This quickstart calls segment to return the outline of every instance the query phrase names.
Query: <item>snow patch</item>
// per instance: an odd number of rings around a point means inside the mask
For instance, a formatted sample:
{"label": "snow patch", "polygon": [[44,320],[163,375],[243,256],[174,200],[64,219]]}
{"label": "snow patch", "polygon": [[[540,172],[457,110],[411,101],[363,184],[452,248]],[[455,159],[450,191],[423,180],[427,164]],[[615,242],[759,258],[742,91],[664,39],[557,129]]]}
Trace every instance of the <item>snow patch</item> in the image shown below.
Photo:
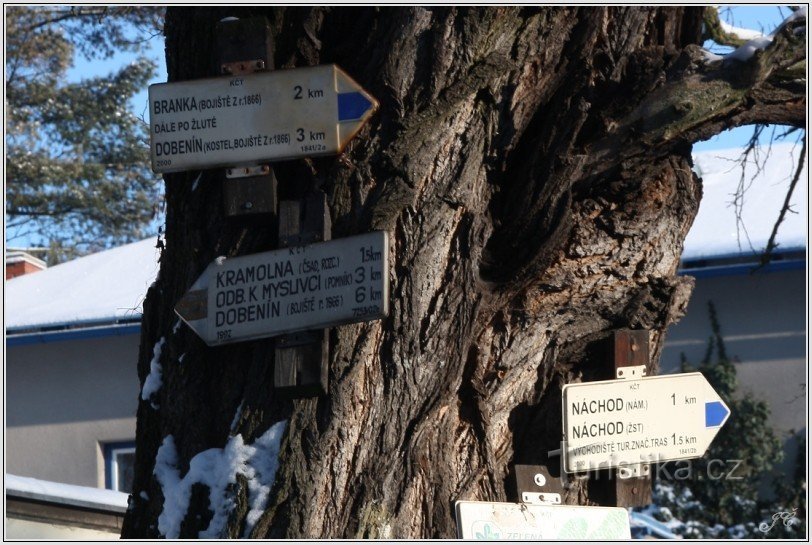
{"label": "snow patch", "polygon": [[243,400],[238,407],[230,426],[230,431],[233,433],[235,430],[240,418],[243,408],[244,404],[244,400]]}
{"label": "snow patch", "polygon": [[772,36],[765,36],[761,36],[750,40],[726,56],[725,58],[744,62],[750,59],[755,53],[757,51],[766,49],[772,42]]}
{"label": "snow patch", "polygon": [[198,175],[193,182],[192,188],[192,192],[194,192],[197,188],[202,175],[202,170]]}
{"label": "snow patch", "polygon": [[278,458],[281,441],[287,422],[282,420],[271,427],[251,445],[245,445],[241,434],[233,436],[223,449],[212,448],[195,455],[190,462],[188,471],[184,477],[180,477],[177,452],[172,435],[165,437],[157,453],[154,474],[160,485],[164,496],[164,505],[158,520],[158,531],[169,539],[178,539],[180,532],[180,526],[188,510],[193,485],[199,483],[209,487],[209,507],[214,513],[208,527],[199,533],[200,538],[221,538],[229,517],[235,506],[233,496],[237,475],[243,475],[248,483],[249,511],[246,518],[245,536],[249,535],[265,508],[278,466]]}
{"label": "snow patch", "polygon": [[806,19],[807,15],[807,8],[804,7],[797,10],[790,15],[769,35],[765,35],[758,31],[736,27],[730,25],[724,22],[720,22],[722,29],[726,32],[736,35],[738,38],[748,40],[746,43],[727,55],[723,57],[711,54],[705,56],[707,63],[718,61],[721,58],[735,60],[744,62],[750,59],[757,51],[766,49],[772,42],[777,33],[788,24],[798,19]]}
{"label": "snow patch", "polygon": [[734,26],[720,20],[720,25],[723,31],[728,34],[732,34],[738,38],[744,40],[756,39],[764,36],[762,32],[754,30]]}
{"label": "snow patch", "polygon": [[[159,361],[166,338],[162,337],[155,345],[153,349],[153,356],[150,365],[150,373],[145,379],[141,394],[141,399],[145,401],[149,401],[152,394],[156,393],[162,387],[162,367]],[[154,409],[158,408],[157,403],[150,403]]]}

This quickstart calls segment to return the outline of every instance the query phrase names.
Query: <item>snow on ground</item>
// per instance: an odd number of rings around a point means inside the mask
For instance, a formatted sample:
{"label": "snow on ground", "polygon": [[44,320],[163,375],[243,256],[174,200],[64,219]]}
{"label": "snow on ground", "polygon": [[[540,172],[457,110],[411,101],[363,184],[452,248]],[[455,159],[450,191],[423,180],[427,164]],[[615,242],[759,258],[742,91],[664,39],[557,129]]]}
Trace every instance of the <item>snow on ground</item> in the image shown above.
{"label": "snow on ground", "polygon": [[55,503],[109,510],[124,513],[128,505],[128,494],[122,492],[53,482],[5,473],[5,479],[6,495],[46,501]]}
{"label": "snow on ground", "polygon": [[142,311],[142,303],[147,290],[157,276],[159,251],[156,247],[156,238],[152,238],[94,254],[58,265],[39,272],[25,275],[7,281],[5,286],[6,302],[6,329],[10,330],[82,322],[103,321],[110,322],[120,319],[140,318]]}
{"label": "snow on ground", "polygon": [[[785,199],[787,190],[801,149],[790,144],[775,144],[761,172],[751,184],[751,179],[758,169],[752,155],[748,160],[744,178],[746,189],[743,200],[741,224],[737,222],[734,198],[742,173],[738,161],[742,149],[719,150],[694,154],[694,169],[703,180],[703,195],[697,217],[685,241],[682,259],[694,259],[741,254],[759,254],[765,247]],[[807,165],[805,164],[800,181],[796,186],[791,202],[793,213],[788,213],[779,229],[778,235],[779,249],[806,248],[806,221],[808,210],[807,198],[808,192]],[[766,154],[766,147],[760,151],[759,164],[763,161]]]}
{"label": "snow on ground", "polygon": [[213,448],[199,453],[190,460],[188,472],[181,479],[178,467],[178,458],[173,436],[166,436],[156,456],[154,472],[163,492],[164,504],[158,520],[158,531],[168,539],[178,539],[181,525],[188,510],[193,485],[200,482],[209,488],[209,506],[213,515],[208,527],[199,534],[200,538],[221,538],[231,512],[235,506],[231,488],[236,482],[237,474],[242,475],[247,479],[249,511],[246,517],[245,537],[252,530],[265,508],[278,466],[278,458],[281,441],[287,422],[282,421],[273,425],[251,445],[245,445],[241,433],[232,437],[223,449]]}

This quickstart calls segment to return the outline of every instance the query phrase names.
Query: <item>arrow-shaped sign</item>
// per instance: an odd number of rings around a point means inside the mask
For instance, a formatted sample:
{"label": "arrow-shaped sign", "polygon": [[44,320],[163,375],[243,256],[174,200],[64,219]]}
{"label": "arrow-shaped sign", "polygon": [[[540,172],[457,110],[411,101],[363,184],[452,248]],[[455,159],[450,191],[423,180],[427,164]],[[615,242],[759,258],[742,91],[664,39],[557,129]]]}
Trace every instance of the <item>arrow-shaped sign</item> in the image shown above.
{"label": "arrow-shaped sign", "polygon": [[562,392],[563,409],[565,468],[566,472],[577,472],[629,465],[702,457],[731,412],[702,374],[698,372],[648,377],[635,380],[600,381],[566,385]]}
{"label": "arrow-shaped sign", "polygon": [[209,345],[219,345],[350,323],[378,319],[387,316],[389,295],[387,233],[376,231],[367,234],[227,259],[219,258],[209,265],[175,308],[177,314]]}
{"label": "arrow-shaped sign", "polygon": [[378,102],[336,65],[320,66],[263,72],[245,75],[150,85],[149,90],[151,151],[152,167],[155,172],[167,172],[238,165],[295,158],[335,154],[340,152],[378,107]]}

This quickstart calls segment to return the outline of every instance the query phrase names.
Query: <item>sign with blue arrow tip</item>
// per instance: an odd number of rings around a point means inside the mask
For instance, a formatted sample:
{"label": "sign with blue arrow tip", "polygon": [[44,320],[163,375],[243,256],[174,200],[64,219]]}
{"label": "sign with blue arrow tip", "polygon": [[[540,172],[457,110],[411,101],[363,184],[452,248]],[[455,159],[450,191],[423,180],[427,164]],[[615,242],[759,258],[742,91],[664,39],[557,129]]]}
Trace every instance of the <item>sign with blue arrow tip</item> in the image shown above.
{"label": "sign with blue arrow tip", "polygon": [[168,172],[206,168],[256,165],[265,162],[340,153],[348,143],[378,108],[378,102],[336,65],[317,66],[151,85],[149,90],[151,162],[154,172]]}
{"label": "sign with blue arrow tip", "polygon": [[564,470],[570,473],[702,457],[730,415],[730,410],[700,372],[646,377],[633,380],[617,380],[567,384],[562,391],[564,438]]}

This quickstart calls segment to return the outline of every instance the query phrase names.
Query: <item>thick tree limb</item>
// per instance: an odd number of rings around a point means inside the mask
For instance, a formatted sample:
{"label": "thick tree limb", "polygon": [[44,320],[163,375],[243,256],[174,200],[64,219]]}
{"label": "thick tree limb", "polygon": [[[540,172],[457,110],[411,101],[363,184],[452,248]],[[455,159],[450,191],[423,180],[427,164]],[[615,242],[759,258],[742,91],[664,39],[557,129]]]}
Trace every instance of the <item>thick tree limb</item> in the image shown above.
{"label": "thick tree limb", "polygon": [[[664,66],[655,66],[643,81],[637,82],[640,87],[653,86],[654,90],[644,96],[634,109],[614,119],[605,119],[604,123],[610,126],[610,136],[594,144],[588,156],[598,170],[608,157],[618,154],[629,157],[645,153],[652,147],[666,150],[707,139],[725,130],[739,126],[756,123],[789,125],[795,127],[806,127],[806,98],[805,81],[786,78],[787,69],[805,61],[806,45],[802,36],[795,36],[794,29],[806,21],[800,19],[782,27],[763,51],[757,51],[746,61],[727,59],[707,63],[705,50],[691,44]],[[618,149],[617,142],[635,141],[638,145]],[[634,61],[642,64],[649,62],[647,56],[638,56]]]}

